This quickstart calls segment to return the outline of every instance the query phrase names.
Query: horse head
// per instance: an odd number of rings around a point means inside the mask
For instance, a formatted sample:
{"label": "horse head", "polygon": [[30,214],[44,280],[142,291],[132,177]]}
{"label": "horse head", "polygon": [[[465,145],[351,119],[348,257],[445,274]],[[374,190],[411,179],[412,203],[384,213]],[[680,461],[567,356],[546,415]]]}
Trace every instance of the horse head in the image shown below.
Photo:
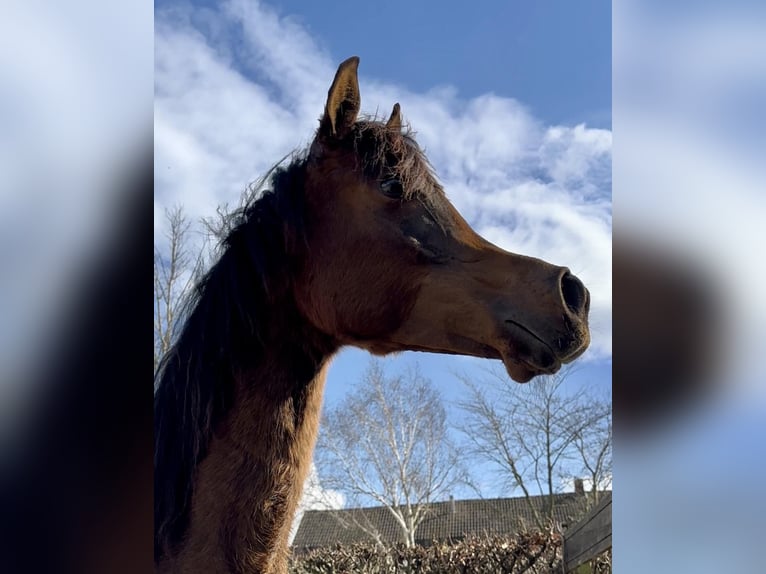
{"label": "horse head", "polygon": [[588,314],[590,301],[588,290],[568,269],[534,258],[506,251],[479,236],[451,204],[412,135],[402,128],[400,105],[396,104],[387,122],[359,118],[360,100],[357,72],[359,58],[352,57],[341,64],[330,89],[321,123],[310,149],[305,171],[306,249],[294,288],[299,307],[316,328],[337,338],[340,343],[361,347],[377,354],[413,350],[501,359],[512,379],[524,383],[539,374],[553,373],[583,353],[589,344]]}

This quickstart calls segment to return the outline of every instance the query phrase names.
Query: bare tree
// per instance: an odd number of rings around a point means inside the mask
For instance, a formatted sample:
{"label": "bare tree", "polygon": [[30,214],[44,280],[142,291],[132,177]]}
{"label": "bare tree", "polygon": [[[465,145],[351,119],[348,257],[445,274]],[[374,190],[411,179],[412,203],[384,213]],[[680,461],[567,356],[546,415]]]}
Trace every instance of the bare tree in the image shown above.
{"label": "bare tree", "polygon": [[177,206],[171,209],[166,209],[164,213],[167,225],[164,244],[158,244],[155,240],[154,251],[154,362],[155,372],[162,357],[171,347],[173,339],[173,330],[178,319],[185,296],[201,272],[204,264],[204,244],[195,246],[192,240],[191,222],[187,219],[181,206]]}
{"label": "bare tree", "polygon": [[[399,376],[386,376],[380,362],[373,361],[360,384],[349,393],[337,407],[326,412],[316,451],[316,462],[324,486],[341,492],[350,506],[380,505],[386,508],[401,529],[402,539],[408,546],[414,545],[417,528],[427,516],[429,503],[446,497],[462,477],[458,454],[449,437],[445,409],[440,396],[430,381],[415,371]],[[362,512],[354,512],[355,524],[379,543],[383,541],[373,522]]]}
{"label": "bare tree", "polygon": [[589,508],[598,504],[603,492],[611,487],[612,473],[612,415],[611,402],[601,397],[594,397],[586,414],[588,418],[585,423],[575,422],[576,429],[573,444],[576,453],[575,457],[580,466],[578,476],[587,478],[590,485],[586,507]]}
{"label": "bare tree", "polygon": [[[508,380],[506,374],[491,370],[483,380],[476,382],[464,375],[458,375],[468,389],[468,397],[458,404],[465,414],[461,429],[466,441],[466,452],[494,467],[506,487],[521,490],[527,501],[530,513],[539,529],[547,530],[554,521],[555,497],[559,484],[558,479],[577,457],[577,440],[581,441],[584,446],[602,438],[596,428],[603,417],[603,407],[594,408],[592,398],[584,389],[572,390],[565,387],[564,383],[571,371],[566,369],[555,375],[539,377],[523,386]],[[543,504],[535,504],[531,498],[536,495],[544,495]]]}

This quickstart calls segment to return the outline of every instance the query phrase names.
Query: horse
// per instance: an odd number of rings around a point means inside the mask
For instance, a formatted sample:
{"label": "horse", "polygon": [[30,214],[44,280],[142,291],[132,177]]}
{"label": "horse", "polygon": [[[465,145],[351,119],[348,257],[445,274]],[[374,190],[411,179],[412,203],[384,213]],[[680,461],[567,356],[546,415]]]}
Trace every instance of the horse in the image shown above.
{"label": "horse", "polygon": [[287,573],[288,534],[310,464],[319,424],[324,384],[332,358],[343,346],[352,345],[378,355],[410,350],[500,359],[513,380],[523,383],[540,374],[550,374],[582,354],[590,342],[588,319],[590,297],[587,289],[567,268],[500,249],[477,234],[450,203],[430,164],[403,120],[398,102],[386,122],[361,115],[357,56],[338,66],[312,145],[272,171],[266,189],[252,195],[233,215],[217,261],[195,287],[186,318],[175,343],[162,362],[155,379],[155,571],[159,573]]}

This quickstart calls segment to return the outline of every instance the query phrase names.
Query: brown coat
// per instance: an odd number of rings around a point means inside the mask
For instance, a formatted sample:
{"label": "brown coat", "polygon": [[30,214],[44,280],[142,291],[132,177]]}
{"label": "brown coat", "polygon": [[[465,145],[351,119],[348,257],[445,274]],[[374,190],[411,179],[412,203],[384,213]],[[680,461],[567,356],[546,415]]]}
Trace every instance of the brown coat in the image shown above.
{"label": "brown coat", "polygon": [[289,530],[312,456],[318,428],[326,372],[333,354],[343,345],[353,345],[381,354],[407,349],[502,359],[511,378],[524,383],[539,373],[552,373],[581,354],[589,344],[587,290],[567,269],[502,250],[477,235],[451,205],[412,136],[403,131],[398,103],[387,123],[358,119],[360,100],[357,76],[358,57],[340,65],[331,87],[320,126],[309,152],[271,174],[272,189],[254,199],[237,214],[220,259],[198,286],[178,341],[162,363],[155,400],[155,563],[162,574],[286,573]]}

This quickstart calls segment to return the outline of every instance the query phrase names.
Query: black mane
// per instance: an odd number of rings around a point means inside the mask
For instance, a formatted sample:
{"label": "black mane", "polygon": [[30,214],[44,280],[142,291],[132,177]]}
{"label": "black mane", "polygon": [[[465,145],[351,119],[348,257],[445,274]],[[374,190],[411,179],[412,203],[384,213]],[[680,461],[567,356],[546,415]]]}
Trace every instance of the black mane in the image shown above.
{"label": "black mane", "polygon": [[288,288],[285,261],[301,239],[300,233],[303,229],[305,157],[296,157],[288,166],[275,168],[267,175],[270,191],[252,193],[243,207],[226,217],[224,224],[228,231],[221,243],[219,259],[198,283],[185,303],[186,319],[174,345],[162,360],[155,376],[156,388],[154,402],[154,467],[155,561],[179,542],[187,524],[195,468],[205,455],[213,429],[231,405],[234,373],[260,359],[264,350],[263,329],[269,318],[270,303]]}
{"label": "black mane", "polygon": [[[289,165],[272,169],[262,181],[270,190],[261,192],[257,184],[242,207],[224,219],[219,259],[196,285],[184,306],[186,319],[172,348],[163,358],[155,376],[156,388],[154,402],[155,561],[179,543],[187,526],[195,470],[206,454],[213,430],[231,406],[235,374],[259,362],[265,350],[265,330],[276,302],[288,291],[294,255],[305,245],[305,179],[308,153],[294,157]],[[417,196],[421,202],[443,194],[429,163],[409,133],[389,129],[383,123],[372,120],[359,121],[343,144],[358,156],[360,169],[368,178],[378,179],[390,172],[398,175],[409,192],[407,199]]]}

